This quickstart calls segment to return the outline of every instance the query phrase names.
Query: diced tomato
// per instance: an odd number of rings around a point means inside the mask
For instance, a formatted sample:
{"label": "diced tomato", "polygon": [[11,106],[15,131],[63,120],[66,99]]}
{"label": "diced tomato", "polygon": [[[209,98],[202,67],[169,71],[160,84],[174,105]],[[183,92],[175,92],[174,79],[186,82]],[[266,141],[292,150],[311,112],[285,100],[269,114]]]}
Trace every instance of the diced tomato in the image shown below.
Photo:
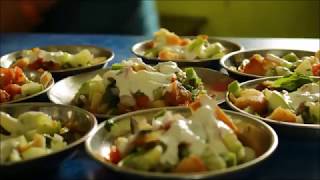
{"label": "diced tomato", "polygon": [[32,63],[31,62],[28,66],[29,69],[36,70],[42,68],[43,63],[43,59],[40,58],[38,59]]}
{"label": "diced tomato", "polygon": [[170,106],[185,105],[189,104],[191,101],[191,94],[186,91],[185,90],[178,87],[176,83],[177,82],[173,82],[171,91],[170,92],[166,92],[164,96],[164,100],[166,103],[166,104]]}
{"label": "diced tomato", "polygon": [[312,66],[312,72],[314,76],[320,76],[320,63],[318,64],[316,64]]}
{"label": "diced tomato", "polygon": [[14,73],[13,69],[9,68],[0,68],[0,88],[2,88],[9,84],[12,84],[14,80],[15,73]]}
{"label": "diced tomato", "polygon": [[179,105],[176,102],[176,98],[178,94],[177,89],[177,85],[175,80],[172,84],[172,88],[170,92],[166,92],[164,95],[164,101],[165,101],[167,105],[172,106]]}
{"label": "diced tomato", "polygon": [[150,101],[148,97],[149,96],[141,95],[137,95],[135,96],[136,104],[137,106],[141,108],[145,108],[149,107]]}
{"label": "diced tomato", "polygon": [[6,102],[10,100],[10,95],[4,90],[0,89],[0,103]]}
{"label": "diced tomato", "polygon": [[14,81],[13,83],[19,84],[24,83],[26,79],[23,71],[20,67],[14,67],[15,76],[14,77]]}
{"label": "diced tomato", "polygon": [[264,67],[264,65],[263,61],[265,60],[262,60],[256,57],[257,56],[253,56],[250,58],[250,62],[246,65],[244,66],[243,71],[245,73],[257,75],[263,76],[264,74],[265,76],[266,70]]}
{"label": "diced tomato", "polygon": [[16,84],[10,84],[6,86],[5,85],[4,90],[9,94],[10,94],[11,97],[13,97],[18,94],[21,94],[21,86],[20,86]]}
{"label": "diced tomato", "polygon": [[119,150],[116,146],[112,146],[110,150],[110,152],[109,157],[111,162],[115,164],[117,164],[121,159],[121,155]]}

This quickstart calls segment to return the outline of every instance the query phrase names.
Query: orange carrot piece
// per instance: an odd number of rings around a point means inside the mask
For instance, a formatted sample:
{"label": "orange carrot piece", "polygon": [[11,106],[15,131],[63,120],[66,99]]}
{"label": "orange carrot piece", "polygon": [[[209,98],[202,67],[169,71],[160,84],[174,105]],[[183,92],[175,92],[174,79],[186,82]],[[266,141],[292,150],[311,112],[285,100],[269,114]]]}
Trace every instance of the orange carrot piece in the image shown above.
{"label": "orange carrot piece", "polygon": [[190,108],[194,111],[198,109],[201,105],[201,102],[200,101],[196,101],[190,104],[189,105]]}
{"label": "orange carrot piece", "polygon": [[202,160],[198,156],[194,155],[189,155],[191,156],[186,157],[180,161],[180,162],[174,170],[174,172],[185,173],[196,172],[207,171],[207,168]]}
{"label": "orange carrot piece", "polygon": [[227,125],[233,130],[237,133],[239,132],[237,131],[239,131],[237,127],[233,122],[229,116],[218,106],[216,106],[215,110],[215,114],[217,118],[218,119],[222,121]]}

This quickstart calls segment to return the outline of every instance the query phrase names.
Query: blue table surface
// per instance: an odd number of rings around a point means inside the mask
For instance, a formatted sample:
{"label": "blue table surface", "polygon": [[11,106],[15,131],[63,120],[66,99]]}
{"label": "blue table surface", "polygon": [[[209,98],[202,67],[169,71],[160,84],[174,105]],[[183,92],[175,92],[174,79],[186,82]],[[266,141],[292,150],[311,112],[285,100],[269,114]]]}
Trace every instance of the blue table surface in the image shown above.
{"label": "blue table surface", "polygon": [[[291,138],[280,137],[279,138],[279,145],[275,153],[256,170],[251,172],[247,178],[264,180],[265,179],[320,179],[320,141],[308,141]],[[92,45],[104,47],[112,49],[115,53],[115,57],[112,63],[118,62],[133,55],[130,50],[132,45],[137,42],[147,39],[149,37],[137,36],[103,35],[95,35],[41,34],[0,34],[0,56],[13,51],[39,46],[65,44],[73,44]],[[58,169],[51,173],[47,174],[47,179],[122,179],[119,176],[109,171],[104,167],[93,160],[80,148],[72,156],[65,160],[60,164]],[[319,39],[299,39],[277,38],[231,38],[222,38],[242,44],[245,49],[266,48],[274,48],[299,49],[315,51],[319,49]],[[34,174],[34,178],[38,177]]]}

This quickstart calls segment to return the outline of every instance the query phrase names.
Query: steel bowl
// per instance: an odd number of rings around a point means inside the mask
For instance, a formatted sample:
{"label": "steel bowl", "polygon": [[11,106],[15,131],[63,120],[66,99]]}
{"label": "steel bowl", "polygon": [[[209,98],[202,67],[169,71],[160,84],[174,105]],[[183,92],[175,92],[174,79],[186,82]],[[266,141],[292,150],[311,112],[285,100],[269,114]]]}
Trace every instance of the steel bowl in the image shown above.
{"label": "steel bowl", "polygon": [[[71,102],[83,83],[91,79],[98,74],[102,75],[111,69],[105,68],[107,69],[102,69],[95,71],[74,76],[68,77],[57,82],[47,93],[49,98],[53,103],[71,105]],[[202,79],[204,86],[207,91],[209,95],[216,96],[217,103],[222,103],[225,101],[225,97],[226,91],[220,91],[222,92],[212,90],[211,87],[214,83],[219,82],[219,83],[224,82],[228,83],[232,81],[228,76],[220,72],[210,69],[198,67],[194,68],[198,75]],[[107,118],[113,115],[109,114],[94,114],[99,118]]]}
{"label": "steel bowl", "polygon": [[[226,101],[229,106],[233,109],[250,117],[259,119],[260,120],[264,121],[272,126],[277,132],[280,136],[292,138],[292,137],[301,139],[316,139],[320,140],[320,125],[318,124],[307,124],[297,123],[283,122],[266,118],[265,118],[251,114],[235,106],[231,101],[229,97],[229,92],[227,92],[226,97]],[[260,83],[267,80],[274,80],[278,78],[279,77],[264,77],[266,78],[261,78],[248,81],[241,83],[240,82],[240,87],[243,88],[254,88]],[[319,80],[320,80],[320,77],[312,77]]]}
{"label": "steel bowl", "polygon": [[[96,64],[84,67],[71,68],[56,70],[49,70],[49,72],[51,72],[53,76],[56,80],[61,79],[68,76],[74,75],[85,72],[96,70],[101,68],[106,64],[110,62],[114,57],[114,52],[111,50],[106,48],[98,47],[90,45],[52,45],[48,46],[38,47],[38,48],[51,52],[60,51],[67,52],[71,54],[75,54],[79,52],[84,49],[88,49],[95,57],[105,57],[107,58],[103,61]],[[20,50],[5,55],[1,57],[0,62],[0,66],[3,67],[9,67],[15,62],[17,57],[21,55],[22,50]]]}
{"label": "steel bowl", "polygon": [[[232,167],[222,170],[211,171],[198,173],[190,173],[186,174],[172,173],[148,172],[140,171],[127,168],[119,167],[105,160],[107,152],[109,152],[114,139],[109,136],[107,131],[105,128],[106,121],[99,124],[98,128],[95,129],[93,134],[86,140],[86,149],[92,158],[101,163],[108,171],[112,171],[121,176],[129,177],[131,179],[198,179],[220,179],[228,178],[232,179],[239,178],[239,175],[244,176],[249,172],[250,172],[265,160],[270,157],[272,153],[276,150],[278,143],[278,137],[274,130],[270,126],[265,123],[233,111],[230,111],[224,110],[233,120],[240,130],[240,135],[239,137],[243,144],[253,148],[257,153],[257,157],[251,161]],[[163,110],[163,108],[156,109],[152,109],[133,112],[109,119],[116,123],[127,119],[133,116],[139,116],[152,117],[158,112]],[[165,109],[178,113],[180,113],[186,116],[190,115],[190,110],[185,107],[172,107]]]}
{"label": "steel bowl", "polygon": [[21,177],[22,174],[26,174],[30,173],[35,175],[43,171],[47,171],[52,168],[58,167],[59,163],[70,156],[76,149],[82,146],[84,141],[88,138],[89,134],[96,128],[97,124],[96,118],[90,113],[80,108],[72,106],[64,105],[60,105],[49,103],[35,103],[28,103],[6,104],[0,106],[0,111],[6,112],[15,117],[22,113],[29,111],[38,111],[43,112],[49,114],[52,118],[61,122],[62,126],[66,125],[69,129],[69,133],[65,139],[68,143],[67,147],[61,150],[42,156],[26,160],[16,162],[6,163],[0,164],[0,169],[1,177],[5,176],[12,177]]}
{"label": "steel bowl", "polygon": [[24,70],[24,73],[28,79],[41,84],[44,85],[44,89],[41,91],[37,93],[31,95],[16,99],[6,102],[0,103],[0,107],[1,106],[4,104],[21,102],[36,101],[34,100],[43,101],[47,101],[48,98],[47,97],[46,93],[54,84],[55,83],[53,78],[52,77],[48,84],[44,84],[43,82],[40,82],[40,77],[43,73],[44,72],[34,71]]}
{"label": "steel bowl", "polygon": [[230,53],[223,57],[220,61],[221,66],[226,69],[229,75],[236,79],[240,81],[244,81],[253,79],[258,78],[266,77],[267,76],[262,76],[251,74],[240,72],[231,67],[233,67],[238,68],[244,59],[249,59],[252,55],[256,54],[260,54],[263,56],[269,53],[271,53],[281,57],[291,52],[295,53],[298,57],[308,56],[312,56],[316,53],[312,51],[301,50],[285,49],[253,49],[251,50],[244,50]]}
{"label": "steel bowl", "polygon": [[[179,67],[191,66],[204,67],[208,67],[219,70],[220,66],[219,62],[220,58],[208,59],[201,59],[195,60],[197,59],[191,60],[172,60],[170,59],[166,60],[162,60],[158,58],[153,58],[145,57],[144,54],[147,49],[146,45],[152,40],[147,40],[145,41],[139,42],[133,45],[131,49],[132,53],[141,58],[147,63],[151,64],[155,64],[160,62],[169,61],[173,61],[177,63]],[[234,42],[210,37],[209,36],[208,41],[211,43],[220,42],[227,50],[226,54],[233,52],[238,51],[243,49],[243,46]],[[185,38],[189,38],[193,39],[196,37],[192,36],[188,36]]]}

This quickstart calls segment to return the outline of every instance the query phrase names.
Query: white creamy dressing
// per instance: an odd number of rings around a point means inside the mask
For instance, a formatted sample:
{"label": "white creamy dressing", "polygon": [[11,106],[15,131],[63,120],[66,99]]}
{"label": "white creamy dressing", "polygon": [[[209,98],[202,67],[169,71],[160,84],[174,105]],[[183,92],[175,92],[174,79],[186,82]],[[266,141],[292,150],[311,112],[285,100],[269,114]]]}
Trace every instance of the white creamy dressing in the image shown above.
{"label": "white creamy dressing", "polygon": [[190,150],[192,154],[201,155],[205,146],[205,142],[198,137],[189,127],[189,122],[184,119],[180,119],[173,122],[168,130],[161,136],[160,140],[167,145],[167,149],[166,150],[161,157],[160,161],[164,164],[167,163],[174,165],[179,161],[178,152],[178,145],[182,143],[186,143],[190,145]]}
{"label": "white creamy dressing", "polygon": [[[175,119],[168,130],[164,133],[160,139],[168,147],[164,153],[161,157],[160,161],[163,163],[168,163],[173,165],[177,163],[179,159],[178,156],[178,145],[182,143],[186,143],[190,145],[190,153],[192,154],[199,155],[203,154],[204,150],[207,148],[214,150],[218,154],[225,152],[229,152],[227,148],[224,144],[222,138],[226,134],[234,133],[228,126],[221,121],[217,120],[214,115],[214,109],[216,106],[216,102],[207,96],[203,96],[200,98],[201,106],[198,110],[192,112],[192,114],[189,119],[184,118],[180,116],[175,116],[180,119]],[[170,118],[171,122],[174,118],[170,112],[166,112],[166,114],[153,124],[158,126],[162,123],[168,122]]]}
{"label": "white creamy dressing", "polygon": [[148,71],[155,71],[155,67],[154,69],[153,67],[149,65],[144,63],[141,58],[129,58],[128,60],[124,60],[121,62],[121,66],[122,65],[126,67],[130,67],[137,64],[138,65],[142,66]]}
{"label": "white creamy dressing", "polygon": [[183,72],[177,65],[175,62],[170,61],[166,62],[160,63],[154,67],[160,72],[166,74],[170,74]]}
{"label": "white creamy dressing", "polygon": [[295,110],[297,110],[300,104],[306,102],[315,102],[320,100],[320,88],[319,83],[310,83],[304,85],[295,91],[287,94],[286,97],[290,104],[293,108]]}
{"label": "white creamy dressing", "polygon": [[[159,64],[154,68],[142,62],[142,60],[138,58],[135,58],[128,61],[123,61],[122,64],[127,67],[122,70],[112,70],[107,72],[102,76],[105,81],[106,85],[108,85],[108,78],[112,78],[116,80],[116,85],[119,90],[119,96],[129,95],[130,96],[135,93],[139,91],[145,94],[152,102],[154,99],[154,91],[160,88],[164,88],[163,93],[166,91],[171,89],[172,79],[176,76],[174,72],[179,72],[182,70],[177,67],[176,63],[170,62],[163,63]],[[135,64],[143,65],[147,70],[140,70],[136,72],[131,68],[127,68]],[[160,69],[157,72],[155,68]]]}

